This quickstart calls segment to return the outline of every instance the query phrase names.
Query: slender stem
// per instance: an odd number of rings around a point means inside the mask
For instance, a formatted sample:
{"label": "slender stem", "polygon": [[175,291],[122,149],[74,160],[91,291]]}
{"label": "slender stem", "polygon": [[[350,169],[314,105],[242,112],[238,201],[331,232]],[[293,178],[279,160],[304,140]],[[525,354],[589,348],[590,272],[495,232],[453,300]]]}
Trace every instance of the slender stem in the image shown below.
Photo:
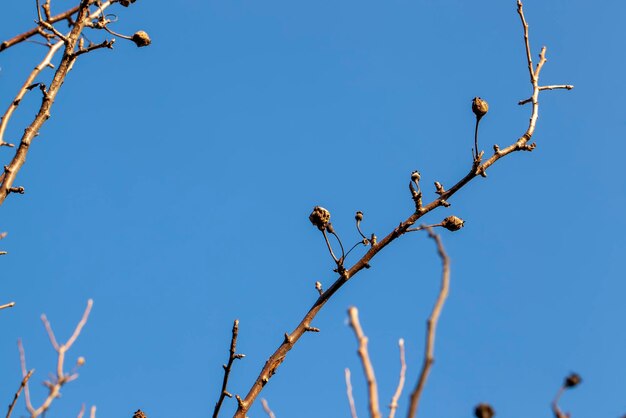
{"label": "slender stem", "polygon": [[233,396],[227,391],[227,387],[229,378],[232,368],[233,363],[237,359],[243,358],[244,355],[236,353],[236,347],[238,335],[238,330],[239,320],[235,320],[233,324],[232,331],[231,341],[229,351],[229,359],[227,364],[223,366],[224,370],[224,375],[220,395],[214,409],[212,418],[217,418],[219,414],[222,404],[226,396],[231,397]]}
{"label": "slender stem", "polygon": [[30,370],[23,378],[19,387],[14,396],[12,403],[10,404],[6,418],[10,418],[11,415],[13,411],[15,405],[22,391],[25,387],[26,386],[28,381],[31,377],[34,372],[34,370]]}
{"label": "slender stem", "polygon": [[358,311],[356,307],[350,307],[348,311],[350,325],[353,329],[359,345],[358,350],[358,354],[360,358],[367,381],[370,418],[381,418],[381,414],[379,409],[378,390],[374,370],[369,355],[367,347],[368,343],[368,338],[365,336],[359,321],[358,315]]}
{"label": "slender stem", "polygon": [[417,385],[411,394],[409,407],[408,418],[415,418],[417,411],[420,398],[425,386],[431,368],[434,362],[434,357],[435,341],[438,321],[449,292],[450,274],[450,262],[439,236],[432,231],[432,229],[428,229],[429,236],[436,241],[438,253],[442,262],[442,273],[440,290],[431,314],[427,322],[427,328],[424,359]]}
{"label": "slender stem", "polygon": [[346,389],[346,393],[348,400],[351,414],[351,418],[358,418],[352,389],[350,368],[345,368],[344,372],[345,376]]}
{"label": "slender stem", "polygon": [[394,418],[396,411],[398,407],[398,401],[401,395],[404,385],[405,381],[406,369],[407,368],[406,364],[405,355],[404,340],[400,339],[398,343],[400,354],[400,362],[401,366],[398,385],[390,403],[390,409],[389,418]]}

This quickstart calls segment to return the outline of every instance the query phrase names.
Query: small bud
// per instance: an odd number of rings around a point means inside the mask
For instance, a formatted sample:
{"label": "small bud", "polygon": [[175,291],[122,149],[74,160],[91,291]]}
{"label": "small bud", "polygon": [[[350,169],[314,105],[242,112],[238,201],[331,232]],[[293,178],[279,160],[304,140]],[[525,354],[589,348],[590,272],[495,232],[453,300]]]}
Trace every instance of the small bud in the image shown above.
{"label": "small bud", "polygon": [[487,115],[488,109],[489,107],[487,102],[479,97],[475,97],[472,102],[472,110],[478,119],[482,118],[486,113]]}
{"label": "small bud", "polygon": [[440,195],[444,193],[445,191],[445,190],[440,182],[436,181],[435,180],[434,184],[436,188],[436,193]]}
{"label": "small bud", "polygon": [[309,217],[310,222],[315,226],[321,231],[324,231],[327,227],[329,223],[331,215],[329,211],[324,208],[320,206],[316,206],[313,210]]}
{"label": "small bud", "polygon": [[568,376],[567,376],[564,382],[564,387],[569,388],[573,388],[580,384],[582,382],[582,378],[578,374],[574,373],[572,373]]}
{"label": "small bud", "polygon": [[358,222],[362,221],[363,219],[363,213],[361,211],[357,211],[355,216],[355,220]]}
{"label": "small bud", "polygon": [[475,407],[475,412],[474,410],[475,416],[477,418],[492,418],[495,414],[495,412],[491,406],[491,405],[485,403],[481,403]]}
{"label": "small bud", "polygon": [[323,292],[323,290],[322,285],[320,281],[316,281],[315,286],[316,290],[320,293],[320,296]]}
{"label": "small bud", "polygon": [[84,357],[82,357],[82,356],[78,358],[76,364],[77,367],[80,367],[84,365],[86,361]]}
{"label": "small bud", "polygon": [[442,225],[441,226],[449,230],[450,231],[457,231],[461,229],[464,225],[464,221],[461,219],[455,216],[449,216],[442,221]]}
{"label": "small bud", "polygon": [[417,171],[413,171],[411,174],[411,180],[416,183],[418,183],[420,180],[421,176],[419,172]]}
{"label": "small bud", "polygon": [[148,34],[144,31],[138,31],[132,36],[131,40],[135,43],[137,47],[143,47],[147,46],[151,44],[151,40]]}

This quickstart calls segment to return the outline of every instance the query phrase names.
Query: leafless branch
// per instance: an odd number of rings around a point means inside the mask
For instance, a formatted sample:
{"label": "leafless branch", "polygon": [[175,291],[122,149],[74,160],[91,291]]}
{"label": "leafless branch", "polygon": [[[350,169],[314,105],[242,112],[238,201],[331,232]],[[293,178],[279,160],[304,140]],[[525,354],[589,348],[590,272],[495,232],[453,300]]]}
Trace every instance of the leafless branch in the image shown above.
{"label": "leafless branch", "polygon": [[34,370],[30,370],[23,378],[19,387],[14,396],[13,400],[8,409],[8,414],[7,412],[6,418],[10,418],[11,415],[13,411],[15,405],[22,391],[27,384],[28,381],[34,372]]}
{"label": "leafless branch", "polygon": [[345,376],[346,389],[346,393],[348,400],[352,418],[358,418],[352,389],[350,368],[345,368],[344,372]]}
{"label": "leafless branch", "polygon": [[262,398],[261,400],[262,406],[269,418],[276,418],[275,414],[273,412],[270,408],[266,399]]}
{"label": "leafless branch", "polygon": [[[41,27],[37,26],[8,40],[1,43],[0,46],[0,52],[1,52],[40,33],[40,28]],[[58,22],[64,20],[71,18],[71,16],[79,11],[80,6],[76,6],[64,12],[46,19],[45,22],[49,24],[53,24]],[[92,0],[88,3],[92,4],[95,3],[96,0]]]}
{"label": "leafless branch", "polygon": [[[81,34],[87,23],[101,15],[114,1],[109,1],[102,3],[97,10],[90,14],[89,6],[95,2],[91,0],[81,0],[80,4],[76,10],[76,20],[67,35],[63,35],[62,39],[53,44],[42,61],[31,73],[3,115],[0,124],[0,145],[12,146],[13,145],[4,141],[4,135],[10,119],[23,97],[32,87],[35,79],[44,68],[51,65],[51,60],[56,53],[64,47],[63,55],[48,89],[41,88],[43,95],[42,102],[35,118],[24,131],[14,156],[9,164],[4,167],[4,171],[0,176],[0,206],[12,191],[16,190],[13,186],[16,176],[25,162],[32,141],[51,114],[50,110],[59,91],[68,73],[72,67],[76,59],[87,51],[81,48],[76,52],[76,47]],[[104,43],[90,50],[96,49],[111,45]],[[51,23],[39,22],[44,26],[49,27]]]}
{"label": "leafless branch", "polygon": [[405,350],[404,345],[404,339],[400,338],[398,342],[399,349],[400,355],[400,362],[401,366],[398,385],[390,403],[390,409],[389,418],[394,418],[396,411],[398,407],[398,401],[401,395],[404,385],[405,381],[406,369]]}
{"label": "leafless branch", "polygon": [[230,398],[233,396],[227,390],[227,386],[232,367],[235,360],[244,358],[246,355],[236,353],[236,347],[238,335],[238,330],[239,320],[235,320],[233,324],[232,330],[232,334],[229,352],[229,359],[227,364],[223,365],[224,373],[223,381],[220,395],[218,400],[215,406],[213,414],[213,418],[217,418],[219,414],[222,404],[226,396]]}
{"label": "leafless branch", "polygon": [[15,302],[11,302],[3,305],[0,305],[0,310],[2,310],[7,308],[11,308],[15,306]]}
{"label": "leafless branch", "polygon": [[[60,396],[60,391],[65,384],[74,380],[79,376],[75,373],[68,373],[64,372],[65,355],[77,339],[87,321],[93,305],[93,301],[89,299],[85,310],[71,337],[63,344],[58,344],[51,327],[44,314],[41,316],[48,333],[51,343],[57,354],[57,367],[56,376],[50,381],[43,382],[48,389],[48,396],[37,409],[31,403],[28,381],[25,385],[24,390],[26,406],[31,418],[39,417],[47,411],[54,400]],[[19,340],[18,345],[23,376],[27,376],[25,353],[21,340]],[[81,357],[77,360],[77,367],[83,366],[85,360]]]}
{"label": "leafless branch", "polygon": [[435,342],[438,320],[449,292],[450,274],[450,262],[439,236],[432,231],[432,229],[428,229],[429,236],[436,241],[438,253],[442,262],[442,274],[440,291],[437,298],[435,305],[427,322],[427,327],[426,344],[422,369],[416,386],[410,397],[408,417],[412,418],[416,417],[420,397],[423,392],[430,370],[434,361],[434,354]]}
{"label": "leafless branch", "polygon": [[371,241],[370,249],[350,268],[339,272],[339,276],[333,284],[319,296],[297,326],[268,359],[244,399],[239,402],[239,408],[233,417],[238,418],[244,418],[251,405],[285,359],[288,353],[310,327],[313,320],[329,299],[354,276],[363,269],[370,267],[370,262],[379,252],[396,239],[405,234],[420,218],[441,206],[449,206],[449,199],[477,176],[486,176],[487,169],[504,157],[512,153],[520,151],[532,151],[535,147],[535,143],[529,143],[535,131],[539,108],[539,103],[538,99],[540,90],[538,83],[540,71],[545,61],[545,47],[540,56],[540,62],[535,70],[533,66],[528,38],[528,27],[522,9],[522,4],[518,1],[518,9],[524,30],[524,35],[529,73],[532,89],[532,109],[527,129],[516,141],[504,148],[494,145],[494,152],[492,156],[481,162],[474,162],[471,166],[469,172],[448,190],[438,189],[438,197],[426,205],[417,207],[415,212],[379,241]]}
{"label": "leafless branch", "polygon": [[83,403],[80,410],[78,416],[77,414],[77,418],[83,418],[85,410],[85,404]]}
{"label": "leafless branch", "polygon": [[368,342],[368,338],[365,336],[359,321],[358,312],[357,307],[350,307],[348,311],[350,325],[353,329],[359,345],[358,350],[358,354],[360,358],[367,381],[369,402],[369,410],[371,418],[381,418],[381,415],[379,407],[378,392],[377,384],[373,367],[369,355],[367,347]]}

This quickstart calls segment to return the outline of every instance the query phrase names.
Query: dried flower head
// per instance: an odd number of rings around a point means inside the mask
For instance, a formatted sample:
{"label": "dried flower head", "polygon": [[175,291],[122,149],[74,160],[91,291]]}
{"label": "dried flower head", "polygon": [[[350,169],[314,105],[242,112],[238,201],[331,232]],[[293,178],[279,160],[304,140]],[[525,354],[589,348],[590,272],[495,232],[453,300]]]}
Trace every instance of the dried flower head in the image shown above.
{"label": "dried flower head", "polygon": [[416,183],[418,183],[420,180],[421,176],[419,172],[417,171],[413,171],[411,174],[411,180]]}
{"label": "dried flower head", "polygon": [[132,36],[131,40],[138,46],[136,47],[143,47],[147,46],[151,44],[151,40],[148,34],[144,31],[138,31]]}
{"label": "dried flower head", "polygon": [[442,225],[441,226],[449,230],[450,231],[457,231],[461,229],[464,225],[464,221],[462,219],[455,216],[449,216],[442,221]]}
{"label": "dried flower head", "polygon": [[330,220],[330,212],[324,208],[320,206],[316,206],[313,210],[309,217],[309,219],[313,225],[317,227],[320,231],[324,231],[327,227]]}
{"label": "dried flower head", "polygon": [[487,102],[479,97],[475,97],[472,102],[472,110],[478,119],[482,118],[485,114],[487,114],[489,107]]}
{"label": "dried flower head", "polygon": [[474,412],[476,417],[479,418],[492,418],[495,414],[495,412],[491,405],[485,403],[481,403],[475,407],[475,411]]}
{"label": "dried flower head", "polygon": [[355,220],[358,222],[362,221],[363,219],[363,213],[361,211],[357,211],[355,216]]}
{"label": "dried flower head", "polygon": [[572,388],[577,386],[578,385],[582,382],[582,380],[581,376],[575,373],[571,373],[571,374],[567,376],[564,382],[564,387],[568,388]]}
{"label": "dried flower head", "polygon": [[147,415],[144,413],[139,409],[134,413],[133,418],[147,418]]}

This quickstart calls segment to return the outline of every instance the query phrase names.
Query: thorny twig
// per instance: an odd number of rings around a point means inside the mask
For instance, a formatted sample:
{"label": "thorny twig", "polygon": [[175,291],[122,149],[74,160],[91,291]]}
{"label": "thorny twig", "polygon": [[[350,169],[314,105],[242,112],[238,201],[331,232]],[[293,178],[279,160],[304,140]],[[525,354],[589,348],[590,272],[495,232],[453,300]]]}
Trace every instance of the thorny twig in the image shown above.
{"label": "thorny twig", "polygon": [[430,316],[427,322],[427,331],[424,358],[421,372],[416,386],[410,397],[408,418],[414,418],[416,415],[420,397],[423,392],[430,370],[434,361],[434,356],[435,340],[438,320],[446,300],[449,291],[450,273],[450,262],[442,243],[440,237],[429,228],[428,233],[431,238],[435,240],[438,252],[442,262],[442,274],[440,291]]}
{"label": "thorny twig", "polygon": [[486,170],[502,158],[512,153],[520,151],[532,151],[535,147],[535,143],[529,143],[535,131],[539,112],[539,103],[538,99],[540,90],[538,79],[542,68],[545,63],[545,46],[541,51],[539,64],[534,68],[532,62],[530,46],[528,39],[528,28],[523,13],[521,1],[518,1],[518,12],[523,23],[526,54],[532,91],[531,100],[532,104],[531,113],[527,129],[515,142],[504,148],[495,145],[493,155],[485,160],[478,163],[473,163],[468,173],[448,190],[438,190],[439,197],[424,206],[420,207],[386,236],[377,242],[373,242],[367,253],[350,268],[340,272],[339,276],[333,284],[319,296],[294,330],[280,345],[265,363],[257,378],[250,388],[245,398],[241,400],[234,418],[244,418],[255,400],[264,387],[285,359],[288,353],[311,325],[312,321],[330,298],[354,276],[361,270],[370,266],[370,260],[394,240],[403,235],[422,217],[440,206],[447,206],[450,198],[476,177],[486,175]]}
{"label": "thorny twig", "polygon": [[350,307],[348,311],[350,325],[353,329],[356,337],[359,344],[358,349],[358,354],[360,358],[367,381],[368,391],[370,418],[381,418],[379,406],[377,382],[375,376],[374,370],[370,359],[367,347],[368,339],[365,335],[359,322],[358,311],[356,307]]}
{"label": "thorny twig", "polygon": [[241,359],[245,357],[245,355],[236,353],[236,347],[238,335],[238,330],[239,320],[235,320],[233,324],[231,341],[229,351],[229,359],[227,364],[223,365],[224,373],[223,381],[221,390],[219,398],[215,406],[213,414],[213,418],[217,418],[221,407],[224,400],[227,395],[230,399],[233,396],[227,390],[227,386],[229,378],[233,363],[237,359]]}
{"label": "thorny twig", "polygon": [[[30,397],[29,386],[27,382],[25,386],[24,391],[26,406],[31,418],[35,418],[40,416],[48,410],[52,402],[61,395],[60,391],[65,384],[74,380],[79,376],[76,372],[68,373],[64,372],[65,354],[72,346],[80,334],[87,321],[93,305],[93,300],[89,299],[85,310],[82,317],[70,338],[63,344],[58,344],[50,325],[45,315],[42,315],[42,320],[48,333],[51,343],[57,354],[57,366],[56,375],[49,381],[43,383],[48,389],[48,396],[38,408],[33,407]],[[18,340],[18,345],[23,377],[27,375],[25,352],[21,340]],[[76,365],[78,368],[84,364],[84,359],[80,356]]]}

